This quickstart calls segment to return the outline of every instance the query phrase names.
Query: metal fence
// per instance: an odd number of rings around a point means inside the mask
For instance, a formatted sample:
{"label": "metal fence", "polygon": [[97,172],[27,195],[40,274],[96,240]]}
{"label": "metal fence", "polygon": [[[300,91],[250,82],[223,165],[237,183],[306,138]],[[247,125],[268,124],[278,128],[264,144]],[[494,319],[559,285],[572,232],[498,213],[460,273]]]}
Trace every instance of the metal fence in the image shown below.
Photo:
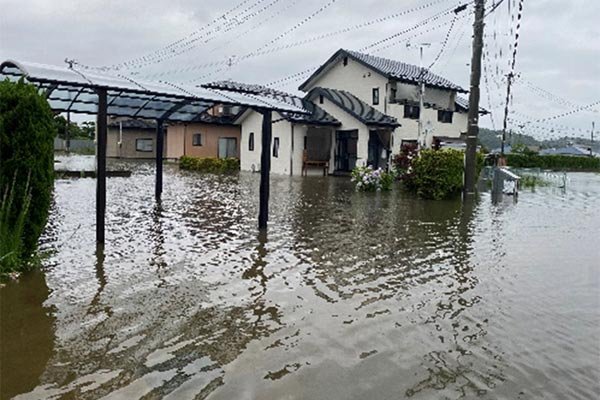
{"label": "metal fence", "polygon": [[[93,140],[89,139],[71,139],[69,142],[69,150],[73,151],[82,150],[91,150],[95,149],[95,144]],[[54,151],[67,151],[67,140],[56,137],[54,140]]]}

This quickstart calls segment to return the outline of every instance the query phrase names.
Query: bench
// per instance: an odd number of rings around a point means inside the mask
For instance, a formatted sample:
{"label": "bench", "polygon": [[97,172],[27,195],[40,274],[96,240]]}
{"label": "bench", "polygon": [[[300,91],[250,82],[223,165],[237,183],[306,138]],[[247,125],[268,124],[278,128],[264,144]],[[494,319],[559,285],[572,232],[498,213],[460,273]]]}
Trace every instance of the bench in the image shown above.
{"label": "bench", "polygon": [[329,161],[317,160],[309,160],[308,158],[308,154],[306,150],[304,150],[303,154],[303,158],[302,175],[307,177],[308,173],[308,167],[319,167],[323,168],[323,176],[326,176],[328,174],[329,166]]}

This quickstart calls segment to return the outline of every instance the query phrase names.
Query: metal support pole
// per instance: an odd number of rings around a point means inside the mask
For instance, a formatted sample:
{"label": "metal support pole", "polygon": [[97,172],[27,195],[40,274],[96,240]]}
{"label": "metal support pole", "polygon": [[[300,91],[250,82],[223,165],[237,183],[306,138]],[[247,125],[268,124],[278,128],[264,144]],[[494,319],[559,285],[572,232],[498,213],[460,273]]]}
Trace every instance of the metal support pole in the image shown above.
{"label": "metal support pole", "polygon": [[160,201],[162,192],[163,184],[163,154],[164,142],[163,121],[159,119],[156,122],[156,168],[155,191],[155,200]]}
{"label": "metal support pole", "polygon": [[261,175],[260,184],[259,224],[259,229],[265,229],[267,228],[270,187],[270,159],[272,128],[272,112],[269,110],[262,110],[261,113],[263,117],[261,145],[261,162],[260,171]]}
{"label": "metal support pole", "polygon": [[476,0],[475,5],[475,16],[474,29],[473,48],[471,66],[471,75],[468,116],[468,127],[466,145],[464,183],[464,192],[466,195],[475,193],[476,179],[476,159],[477,139],[479,132],[478,120],[479,116],[480,88],[482,58],[484,23],[484,0]]}
{"label": "metal support pole", "polygon": [[70,123],[71,125],[70,118],[70,112],[67,112],[67,128],[65,134],[65,149],[68,154],[70,151]]}
{"label": "metal support pole", "polygon": [[104,244],[105,240],[105,222],[106,200],[106,160],[107,138],[107,93],[106,89],[102,88],[97,90],[98,98],[97,127],[97,165],[96,178],[97,182],[96,189],[96,239],[97,243]]}

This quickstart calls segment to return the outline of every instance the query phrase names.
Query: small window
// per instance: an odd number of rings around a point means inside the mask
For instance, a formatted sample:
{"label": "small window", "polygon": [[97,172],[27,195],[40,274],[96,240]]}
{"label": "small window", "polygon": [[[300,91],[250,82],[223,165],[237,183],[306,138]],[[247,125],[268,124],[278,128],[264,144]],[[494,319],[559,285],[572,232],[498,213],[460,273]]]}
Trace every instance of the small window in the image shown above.
{"label": "small window", "polygon": [[452,123],[453,117],[453,112],[451,111],[442,110],[438,110],[438,121],[442,123]]}
{"label": "small window", "polygon": [[379,88],[373,88],[372,91],[372,95],[373,105],[379,105]]}
{"label": "small window", "polygon": [[305,134],[304,139],[304,150],[307,150],[307,137]]}
{"label": "small window", "polygon": [[413,119],[419,119],[420,115],[420,107],[416,105],[411,105],[407,104],[405,105],[404,106],[404,118]]}
{"label": "small window", "polygon": [[319,96],[319,104],[323,104],[324,102],[324,98],[322,94],[320,95]]}
{"label": "small window", "polygon": [[201,146],[203,145],[202,134],[200,133],[194,133],[192,137],[192,145],[195,146]]}
{"label": "small window", "polygon": [[254,132],[250,132],[248,142],[248,150],[250,151],[254,151]]}
{"label": "small window", "polygon": [[142,139],[136,139],[136,151],[141,152],[152,152],[153,150],[153,139],[151,138],[146,138]]}
{"label": "small window", "polygon": [[397,99],[397,90],[396,88],[392,88],[391,90],[390,97],[390,103],[396,103]]}
{"label": "small window", "polygon": [[274,138],[273,147],[273,156],[274,158],[278,158],[279,152],[279,138],[277,137]]}
{"label": "small window", "polygon": [[348,58],[347,56],[343,58],[343,66],[347,66],[348,64]]}

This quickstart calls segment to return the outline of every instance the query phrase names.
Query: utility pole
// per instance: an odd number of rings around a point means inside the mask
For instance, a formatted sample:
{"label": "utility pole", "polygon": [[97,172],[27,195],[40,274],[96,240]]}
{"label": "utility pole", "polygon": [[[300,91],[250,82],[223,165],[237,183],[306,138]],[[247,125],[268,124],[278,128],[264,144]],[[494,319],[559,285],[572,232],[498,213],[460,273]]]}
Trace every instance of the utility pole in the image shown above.
{"label": "utility pole", "polygon": [[593,156],[594,152],[593,148],[594,144],[594,135],[595,123],[594,121],[592,122],[591,135],[590,153],[591,156]]}
{"label": "utility pole", "polygon": [[501,149],[501,155],[503,158],[505,151],[505,145],[507,133],[507,128],[509,108],[510,97],[512,81],[513,81],[514,77],[512,72],[507,75],[507,91],[505,109],[503,124],[502,138]]}
{"label": "utility pole", "polygon": [[[417,146],[422,147],[421,140],[423,132],[423,117],[424,101],[425,85],[424,80],[425,70],[423,65],[424,47],[428,47],[432,44],[428,43],[422,43],[419,45],[420,53],[420,63],[419,70],[420,68],[419,89],[419,109],[418,130]],[[423,142],[423,147],[425,144]]]}
{"label": "utility pole", "polygon": [[485,0],[475,0],[475,14],[473,44],[471,67],[471,76],[469,100],[468,121],[468,127],[466,145],[464,183],[464,191],[465,195],[470,195],[475,193],[476,175],[476,159],[477,139],[479,132],[479,128],[478,124],[479,116],[480,87],[483,43]]}

